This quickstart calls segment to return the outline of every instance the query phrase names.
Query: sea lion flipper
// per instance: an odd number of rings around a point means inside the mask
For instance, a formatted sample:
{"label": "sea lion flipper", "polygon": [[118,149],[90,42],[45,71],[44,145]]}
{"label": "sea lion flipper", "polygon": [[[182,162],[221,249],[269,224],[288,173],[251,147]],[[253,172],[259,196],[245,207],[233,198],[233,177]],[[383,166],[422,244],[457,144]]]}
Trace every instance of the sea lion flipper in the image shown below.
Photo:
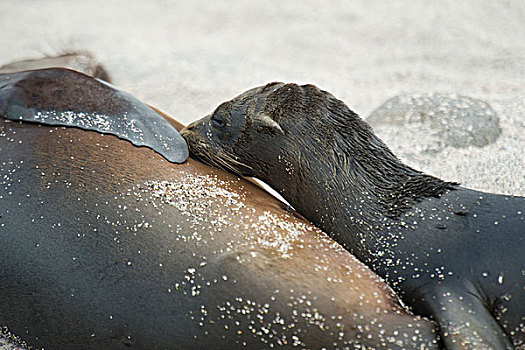
{"label": "sea lion flipper", "polygon": [[188,158],[188,149],[184,140],[168,121],[131,95],[99,80],[78,72],[61,68],[52,68],[0,75],[0,116],[12,120],[18,120],[50,125],[70,126],[112,135],[131,142],[137,146],[146,146],[160,154],[171,162],[182,163]]}
{"label": "sea lion flipper", "polygon": [[440,331],[445,348],[450,350],[457,349],[473,348],[478,349],[512,349],[512,345],[502,329],[490,312],[479,298],[475,295],[464,290],[453,290],[445,288],[440,288],[434,293],[425,295],[425,300],[430,312],[434,316],[440,327]]}

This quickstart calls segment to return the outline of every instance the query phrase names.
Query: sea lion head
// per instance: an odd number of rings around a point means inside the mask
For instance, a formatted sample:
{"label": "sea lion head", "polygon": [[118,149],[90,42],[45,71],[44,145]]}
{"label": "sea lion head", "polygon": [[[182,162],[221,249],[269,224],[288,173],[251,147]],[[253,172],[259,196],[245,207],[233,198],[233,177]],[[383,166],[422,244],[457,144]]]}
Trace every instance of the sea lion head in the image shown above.
{"label": "sea lion head", "polygon": [[256,176],[264,168],[268,168],[264,163],[278,157],[279,148],[284,132],[274,114],[268,107],[271,106],[270,99],[279,91],[283,89],[295,90],[298,86],[294,84],[271,83],[264,86],[253,88],[232,99],[219,105],[214,112],[191,124],[180,132],[191,146],[193,156],[205,162],[231,172],[244,176]]}
{"label": "sea lion head", "polygon": [[[211,114],[191,124],[181,132],[191,148],[192,155],[207,163],[243,176],[264,177],[269,174],[278,175],[274,171],[285,169],[288,174],[309,163],[304,161],[305,157],[312,158],[333,170],[333,158],[337,156],[337,142],[333,130],[340,126],[351,128],[353,123],[358,123],[360,132],[357,138],[364,137],[369,140],[374,138],[371,129],[343,103],[328,93],[312,85],[301,85],[276,82],[251,89],[229,101],[223,103]],[[336,122],[336,128],[329,126],[329,122]]]}

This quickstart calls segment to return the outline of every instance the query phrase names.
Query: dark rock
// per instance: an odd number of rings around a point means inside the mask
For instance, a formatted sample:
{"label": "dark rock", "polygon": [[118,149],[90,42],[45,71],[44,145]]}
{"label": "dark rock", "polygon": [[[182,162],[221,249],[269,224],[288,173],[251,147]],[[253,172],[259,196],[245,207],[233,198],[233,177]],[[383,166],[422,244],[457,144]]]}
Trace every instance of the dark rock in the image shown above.
{"label": "dark rock", "polygon": [[495,111],[486,102],[468,97],[453,94],[435,93],[433,94],[425,94],[403,95],[392,98],[385,102],[370,115],[366,120],[376,129],[384,126],[408,129],[415,131],[428,133],[430,144],[434,144],[433,150],[438,150],[445,146],[450,146],[458,148],[472,146],[482,147],[495,142],[501,131],[499,127],[499,119]]}

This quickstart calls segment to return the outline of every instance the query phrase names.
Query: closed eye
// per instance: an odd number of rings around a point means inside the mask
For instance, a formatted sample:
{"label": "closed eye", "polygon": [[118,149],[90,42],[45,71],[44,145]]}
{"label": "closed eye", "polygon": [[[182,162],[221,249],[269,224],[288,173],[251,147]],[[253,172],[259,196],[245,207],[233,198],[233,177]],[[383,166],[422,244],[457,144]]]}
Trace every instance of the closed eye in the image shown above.
{"label": "closed eye", "polygon": [[221,128],[225,126],[226,124],[226,122],[224,120],[216,118],[217,117],[212,117],[211,120],[211,122],[214,127]]}

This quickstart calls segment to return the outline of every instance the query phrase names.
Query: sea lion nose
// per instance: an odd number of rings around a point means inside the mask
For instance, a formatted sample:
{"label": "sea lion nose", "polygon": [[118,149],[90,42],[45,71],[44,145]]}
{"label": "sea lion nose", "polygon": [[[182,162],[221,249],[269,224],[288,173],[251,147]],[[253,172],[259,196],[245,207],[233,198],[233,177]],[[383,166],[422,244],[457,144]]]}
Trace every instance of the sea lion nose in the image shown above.
{"label": "sea lion nose", "polygon": [[206,116],[193,122],[188,125],[185,129],[197,132],[202,129],[203,125],[211,118],[211,115],[206,115]]}
{"label": "sea lion nose", "polygon": [[179,132],[182,137],[188,141],[188,137],[195,131],[194,129],[197,123],[197,121],[194,122],[188,125],[181,130]]}
{"label": "sea lion nose", "polygon": [[194,121],[184,128],[184,130],[193,130],[196,125],[197,125],[198,121]]}
{"label": "sea lion nose", "polygon": [[195,121],[191,123],[182,130],[184,130],[193,132],[198,133],[205,131],[206,126],[211,118],[210,114],[202,118]]}
{"label": "sea lion nose", "polygon": [[199,124],[200,120],[198,120],[191,123],[181,130],[179,131],[180,135],[188,141],[188,137],[190,137],[194,136],[194,134],[199,132],[200,128],[201,128]]}

